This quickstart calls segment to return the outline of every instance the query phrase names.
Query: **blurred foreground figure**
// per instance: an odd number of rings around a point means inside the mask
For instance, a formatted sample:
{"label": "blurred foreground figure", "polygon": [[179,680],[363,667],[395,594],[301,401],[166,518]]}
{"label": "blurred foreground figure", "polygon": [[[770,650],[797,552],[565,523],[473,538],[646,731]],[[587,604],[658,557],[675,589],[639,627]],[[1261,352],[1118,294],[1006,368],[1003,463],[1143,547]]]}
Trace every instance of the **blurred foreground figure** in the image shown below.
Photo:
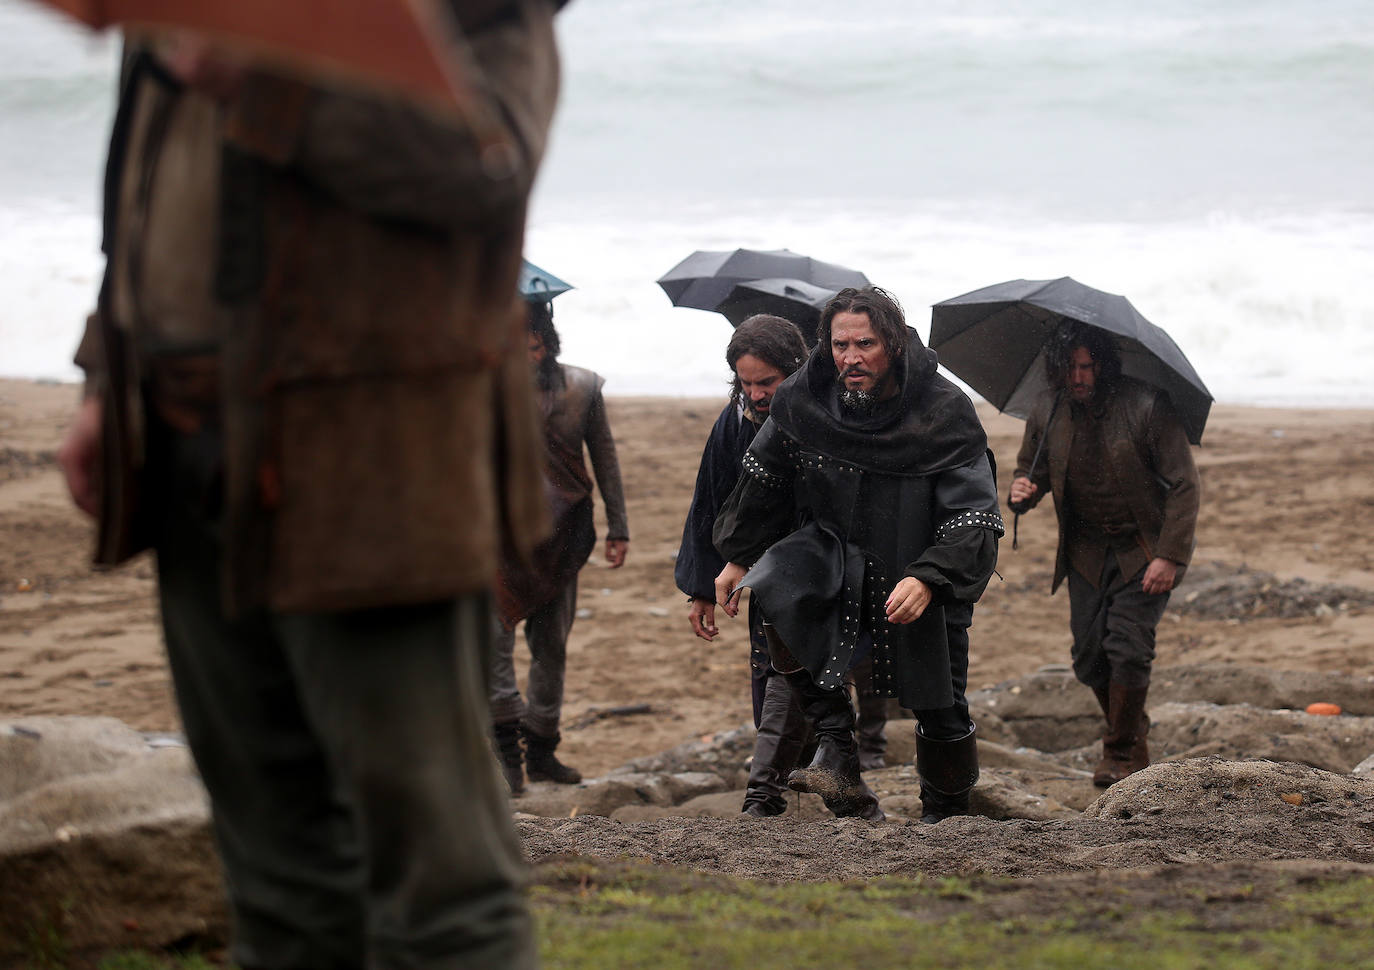
{"label": "blurred foreground figure", "polygon": [[186,735],[209,793],[234,921],[233,960],[244,968],[530,967],[536,962],[519,849],[488,743],[484,670],[490,642],[490,590],[501,545],[527,550],[548,525],[538,475],[539,451],[516,288],[528,191],[544,146],[559,83],[549,1],[513,0],[464,23],[485,91],[497,105],[518,162],[509,177],[487,175],[467,131],[401,99],[318,87],[251,68],[193,36],[128,50],[106,175],[105,281],[77,361],[88,372],[87,394],[59,457],[76,503],[99,518],[97,563],[113,565],[150,546],[156,553],[165,641]]}
{"label": "blurred foreground figure", "polygon": [[876,690],[915,712],[924,822],[967,813],[978,770],[975,735],[965,696],[971,611],[993,572],[1002,526],[986,436],[969,399],[936,371],[936,356],[923,345],[892,297],[876,287],[842,289],[821,314],[816,352],[775,394],[768,420],[743,457],[743,474],[716,520],[714,542],[727,563],[716,581],[716,600],[735,616],[738,590],[747,586],[763,611],[772,665],[788,678],[819,741],[811,765],[790,774],[789,788],[820,794],[834,815],[881,820],[884,812],[860,775],[853,708],[843,687],[844,673],[871,653]]}
{"label": "blurred foreground figure", "polygon": [[[523,792],[525,774],[530,780],[574,784],[581,780],[581,773],[556,758],[565,681],[567,639],[575,618],[578,574],[595,545],[591,480],[583,456],[584,443],[605,505],[607,524],[605,558],[611,569],[622,566],[629,547],[628,523],[619,465],[601,391],[603,380],[591,370],[559,363],[560,343],[549,302],[532,301],[527,304],[529,362],[535,377],[546,450],[545,474],[555,521],[553,535],[536,549],[528,566],[509,560],[502,565],[498,592],[499,620],[492,661],[490,699],[495,744],[510,791]],[[525,700],[520,697],[514,666],[515,627],[522,620],[531,656]]]}
{"label": "blurred foreground figure", "polygon": [[[1185,430],[1164,392],[1122,375],[1120,360],[1110,335],[1089,326],[1066,325],[1045,355],[1050,387],[1069,400],[1066,408],[1047,396],[1028,417],[1008,503],[1017,512],[1030,509],[1052,491],[1059,524],[1059,538],[1052,593],[1067,576],[1070,599],[1073,667],[1078,680],[1093,689],[1106,718],[1102,757],[1093,774],[1094,784],[1104,788],[1149,765],[1147,698],[1155,652],[1156,628],[1191,556],[1200,495],[1199,479]],[[1048,461],[1034,461],[1043,440]]]}

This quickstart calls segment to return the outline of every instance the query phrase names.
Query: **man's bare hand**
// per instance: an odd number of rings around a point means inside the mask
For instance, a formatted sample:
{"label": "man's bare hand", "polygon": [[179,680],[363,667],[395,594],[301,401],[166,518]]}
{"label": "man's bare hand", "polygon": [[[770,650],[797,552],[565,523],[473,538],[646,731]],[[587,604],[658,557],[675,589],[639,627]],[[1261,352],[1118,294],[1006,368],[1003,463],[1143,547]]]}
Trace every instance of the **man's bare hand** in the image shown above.
{"label": "man's bare hand", "polygon": [[57,461],[63,473],[72,498],[77,507],[91,516],[98,515],[100,502],[98,472],[102,443],[103,408],[100,397],[91,395],[82,401],[57,453]]}
{"label": "man's bare hand", "polygon": [[1009,507],[1014,511],[1031,501],[1039,493],[1039,488],[1028,477],[1022,476],[1013,479],[1010,487],[1009,498]]}
{"label": "man's bare hand", "polygon": [[727,615],[733,618],[738,614],[740,593],[739,582],[747,572],[746,567],[735,563],[727,563],[715,581],[716,600]]}
{"label": "man's bare hand", "polygon": [[719,633],[719,629],[715,623],[715,603],[710,599],[693,598],[689,607],[689,621],[696,636],[707,641],[712,641]]}
{"label": "man's bare hand", "polygon": [[624,563],[628,553],[629,539],[606,539],[605,557],[610,569],[620,568]]}
{"label": "man's bare hand", "polygon": [[1155,595],[1168,592],[1173,589],[1177,576],[1177,564],[1171,560],[1156,556],[1147,567],[1142,582],[1142,591],[1148,594]]}
{"label": "man's bare hand", "polygon": [[922,615],[933,599],[933,594],[929,586],[922,581],[912,577],[906,577],[898,583],[886,601],[886,618],[888,622],[896,624],[907,624],[913,622]]}

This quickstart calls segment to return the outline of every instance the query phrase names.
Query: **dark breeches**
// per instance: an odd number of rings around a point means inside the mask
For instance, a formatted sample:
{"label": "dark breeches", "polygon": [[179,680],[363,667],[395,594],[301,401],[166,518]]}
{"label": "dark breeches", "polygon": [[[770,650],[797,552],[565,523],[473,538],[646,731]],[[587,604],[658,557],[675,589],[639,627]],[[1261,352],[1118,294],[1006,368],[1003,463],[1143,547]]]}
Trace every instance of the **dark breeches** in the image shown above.
{"label": "dark breeches", "polygon": [[1107,554],[1097,588],[1071,567],[1068,574],[1073,642],[1071,657],[1075,674],[1079,681],[1093,688],[1104,688],[1111,682],[1134,688],[1148,687],[1155,653],[1156,630],[1169,600],[1169,594],[1147,594],[1140,588],[1145,568],[1128,578],[1122,576],[1114,555]]}

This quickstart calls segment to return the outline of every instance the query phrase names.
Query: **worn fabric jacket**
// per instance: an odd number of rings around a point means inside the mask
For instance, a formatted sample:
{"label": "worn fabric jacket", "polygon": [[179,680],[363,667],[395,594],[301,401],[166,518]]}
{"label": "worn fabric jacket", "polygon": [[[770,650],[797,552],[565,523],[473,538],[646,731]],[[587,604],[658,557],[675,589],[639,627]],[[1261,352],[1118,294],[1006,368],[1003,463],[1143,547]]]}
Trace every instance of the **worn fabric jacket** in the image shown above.
{"label": "worn fabric jacket", "polygon": [[500,620],[507,630],[564,592],[593,551],[596,541],[591,477],[586,468],[583,443],[591,457],[592,469],[606,509],[609,539],[629,539],[625,499],[613,436],[609,426],[602,392],[603,378],[588,369],[556,363],[551,386],[539,389],[538,398],[545,439],[545,485],[553,518],[553,533],[535,549],[527,562],[509,556],[502,562],[497,589],[497,604]]}
{"label": "worn fabric jacket", "polygon": [[[614,439],[608,420],[602,390],[604,379],[588,369],[559,363],[557,386],[541,389],[539,395],[545,438],[551,452],[566,455],[585,479],[587,473],[583,456],[583,443],[591,460],[592,470],[604,502],[607,520],[607,540],[629,540],[629,533],[625,499]],[[587,529],[592,530],[590,497],[588,497],[585,516]]]}
{"label": "worn fabric jacket", "polygon": [[[1147,558],[1166,557],[1185,568],[1191,559],[1200,497],[1199,477],[1186,434],[1165,393],[1138,380],[1122,377],[1106,388],[1101,406],[1107,457],[1133,515]],[[1066,536],[1073,511],[1065,500],[1073,424],[1068,401],[1056,407],[1048,396],[1029,414],[1014,476],[1029,477],[1039,490],[1026,508],[1033,508],[1048,492],[1053,494],[1059,526],[1059,538],[1052,592],[1057,589],[1069,570]],[[1046,442],[1033,475],[1030,467],[1043,436]]]}
{"label": "worn fabric jacket", "polygon": [[[469,133],[458,123],[399,98],[322,88],[266,74],[253,74],[225,110],[214,296],[227,316],[213,379],[224,446],[225,602],[231,612],[262,605],[285,611],[343,609],[430,601],[490,588],[501,546],[525,551],[547,530],[538,431],[526,359],[522,308],[515,294],[528,192],[544,148],[559,81],[548,0],[511,0],[468,37],[484,90],[519,157],[515,176],[497,182],[484,173]],[[138,320],[112,320],[107,286],[76,358],[106,405],[97,563],[117,564],[150,542],[144,395],[150,365],[133,348]],[[126,62],[106,181],[106,253],[120,240],[118,191],[125,161],[129,96],[157,69],[153,58],[135,52]]]}
{"label": "worn fabric jacket", "polygon": [[[863,633],[872,635],[875,690],[914,710],[938,709],[954,704],[945,607],[973,603],[981,596],[995,566],[998,537],[1002,534],[994,474],[983,429],[967,396],[936,372],[936,359],[910,330],[907,350],[898,362],[901,391],[866,418],[845,414],[838,405],[838,377],[831,354],[815,354],[778,388],[767,420],[744,457],[742,477],[717,518],[714,540],[726,560],[751,567],[743,581],[795,657],[824,689],[838,688]],[[912,624],[890,624],[885,617],[885,601],[899,580],[909,576],[925,581],[935,595],[931,606]]]}

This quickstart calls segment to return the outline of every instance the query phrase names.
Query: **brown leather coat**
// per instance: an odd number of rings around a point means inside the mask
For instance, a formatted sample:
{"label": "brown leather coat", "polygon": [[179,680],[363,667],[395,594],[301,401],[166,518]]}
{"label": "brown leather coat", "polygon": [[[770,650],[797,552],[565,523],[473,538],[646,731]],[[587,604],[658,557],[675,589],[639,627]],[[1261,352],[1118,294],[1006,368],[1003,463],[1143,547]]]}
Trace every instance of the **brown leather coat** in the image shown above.
{"label": "brown leather coat", "polygon": [[[1166,396],[1161,391],[1129,378],[1120,378],[1103,401],[1107,458],[1133,515],[1147,556],[1167,558],[1185,568],[1191,559],[1200,495],[1199,478],[1187,437]],[[1029,478],[1040,488],[1028,506],[1033,507],[1049,492],[1053,493],[1059,524],[1059,541],[1052,590],[1056,590],[1069,571],[1066,536],[1072,509],[1064,507],[1073,427],[1068,401],[1062,402],[1046,432],[1053,400],[1042,399],[1027,421],[1014,475]],[[1034,474],[1029,473],[1040,440],[1049,433]]]}
{"label": "brown leather coat", "polygon": [[[270,76],[254,76],[226,111],[216,296],[230,311],[215,378],[225,445],[226,607],[232,611],[261,605],[285,611],[357,608],[429,601],[489,588],[502,546],[526,551],[548,528],[540,480],[542,449],[526,360],[523,311],[515,296],[528,191],[542,154],[557,92],[557,61],[548,0],[512,0],[512,11],[470,37],[475,58],[521,159],[516,177],[495,184],[482,174],[466,130],[397,99],[326,90]],[[148,365],[130,347],[138,321],[112,321],[104,298],[76,358],[106,402],[103,502],[96,561],[118,563],[149,544],[142,425]],[[122,163],[118,118],[110,156],[113,171]],[[106,249],[120,237],[107,210]]]}

